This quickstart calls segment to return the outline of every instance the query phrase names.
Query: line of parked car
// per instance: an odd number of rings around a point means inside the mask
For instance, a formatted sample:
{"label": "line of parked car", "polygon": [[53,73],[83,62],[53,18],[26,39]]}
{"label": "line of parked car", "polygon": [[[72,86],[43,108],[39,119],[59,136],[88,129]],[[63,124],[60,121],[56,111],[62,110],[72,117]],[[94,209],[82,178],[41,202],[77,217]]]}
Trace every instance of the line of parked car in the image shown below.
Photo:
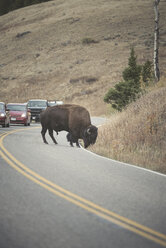
{"label": "line of parked car", "polygon": [[2,102],[0,102],[0,125],[2,125],[2,127],[9,127],[11,123],[12,124],[22,124],[26,126],[30,125],[31,121],[31,113],[29,109],[28,108],[28,104],[26,103],[10,103],[6,104]]}
{"label": "line of parked car", "polygon": [[31,100],[30,100],[26,103],[11,103],[5,104],[4,102],[0,102],[0,125],[2,125],[2,127],[9,127],[11,123],[12,124],[22,124],[26,126],[30,126],[31,121],[35,121],[36,122],[40,121],[40,113],[45,109],[50,106],[54,106],[59,105],[64,103],[61,101],[51,101],[39,99],[33,99]]}

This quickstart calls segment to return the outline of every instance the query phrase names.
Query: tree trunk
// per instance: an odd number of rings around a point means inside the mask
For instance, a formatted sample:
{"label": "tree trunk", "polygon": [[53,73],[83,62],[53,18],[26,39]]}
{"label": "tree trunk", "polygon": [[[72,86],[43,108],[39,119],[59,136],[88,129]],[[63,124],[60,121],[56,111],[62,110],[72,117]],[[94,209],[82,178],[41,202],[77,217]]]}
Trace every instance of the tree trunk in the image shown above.
{"label": "tree trunk", "polygon": [[155,0],[154,4],[155,18],[155,22],[154,39],[154,70],[155,78],[156,82],[158,82],[160,78],[159,63],[158,57],[159,43],[159,14],[158,7],[160,0]]}

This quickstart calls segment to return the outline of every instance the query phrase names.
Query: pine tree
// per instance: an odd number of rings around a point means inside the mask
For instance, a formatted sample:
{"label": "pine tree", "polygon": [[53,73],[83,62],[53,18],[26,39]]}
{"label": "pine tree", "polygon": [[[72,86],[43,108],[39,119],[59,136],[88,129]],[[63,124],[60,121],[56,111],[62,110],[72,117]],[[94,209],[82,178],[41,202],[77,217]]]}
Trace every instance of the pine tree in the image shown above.
{"label": "pine tree", "polygon": [[122,73],[124,81],[118,83],[112,88],[108,91],[104,98],[104,101],[111,104],[113,108],[117,109],[118,111],[122,111],[122,109],[126,107],[128,104],[136,99],[141,91],[140,79],[141,75],[141,66],[137,64],[137,58],[135,54],[134,48],[132,48],[130,54],[130,56],[128,60],[128,66]]}
{"label": "pine tree", "polygon": [[145,86],[148,86],[149,82],[151,81],[154,76],[152,69],[152,61],[151,63],[148,59],[142,67],[142,79],[145,84]]}
{"label": "pine tree", "polygon": [[8,13],[10,8],[9,8],[11,4],[11,0],[0,0],[0,15],[2,15]]}
{"label": "pine tree", "polygon": [[128,60],[128,66],[123,72],[123,79],[126,81],[130,80],[134,80],[135,83],[138,84],[138,88],[139,86],[141,71],[141,66],[139,65],[137,65],[137,58],[135,54],[134,48],[131,48],[130,56]]}
{"label": "pine tree", "polygon": [[10,11],[20,8],[30,5],[39,3],[43,2],[52,1],[50,0],[0,0],[0,15],[2,15],[8,13]]}

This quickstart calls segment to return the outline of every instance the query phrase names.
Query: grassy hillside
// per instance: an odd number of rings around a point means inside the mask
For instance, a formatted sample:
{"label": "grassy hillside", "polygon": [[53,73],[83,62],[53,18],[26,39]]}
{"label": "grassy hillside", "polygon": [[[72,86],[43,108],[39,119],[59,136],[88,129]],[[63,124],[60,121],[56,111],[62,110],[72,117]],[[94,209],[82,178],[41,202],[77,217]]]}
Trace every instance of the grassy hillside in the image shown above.
{"label": "grassy hillside", "polygon": [[[138,63],[142,63],[148,59],[152,61],[153,55],[153,41],[154,19],[153,1],[149,0],[101,0],[57,0],[39,4],[16,10],[0,17],[0,84],[1,88],[0,95],[0,100],[7,102],[26,101],[30,98],[37,98],[58,99],[68,102],[78,103],[87,107],[93,115],[102,114],[107,113],[107,106],[103,102],[103,97],[108,89],[121,79],[121,73],[127,64],[131,46],[135,46],[135,51],[138,56]],[[165,47],[166,33],[164,23],[166,23],[166,4],[161,0],[160,7],[160,24],[161,42],[159,56],[161,74],[164,75],[166,66],[166,51]]]}
{"label": "grassy hillside", "polygon": [[127,109],[121,113],[117,113],[111,116],[111,117],[107,124],[99,128],[99,135],[96,144],[89,149],[94,152],[107,157],[128,163],[142,166],[146,168],[161,172],[166,174],[166,78],[160,81],[157,86],[154,86],[148,89],[148,92],[136,101],[129,105]]}

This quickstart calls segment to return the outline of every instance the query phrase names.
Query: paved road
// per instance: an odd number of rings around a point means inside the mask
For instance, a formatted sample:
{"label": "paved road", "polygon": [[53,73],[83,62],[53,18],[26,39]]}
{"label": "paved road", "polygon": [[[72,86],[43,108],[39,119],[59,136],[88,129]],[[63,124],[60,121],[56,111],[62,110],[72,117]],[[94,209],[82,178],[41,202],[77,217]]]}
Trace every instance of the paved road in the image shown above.
{"label": "paved road", "polygon": [[[43,143],[40,133],[41,129],[39,125],[34,124],[30,127],[14,126],[10,128],[0,128],[0,244],[0,248],[94,248],[114,248],[125,247],[127,248],[166,247],[166,177],[159,174],[100,157],[85,150],[75,147],[70,147],[66,140],[66,132],[61,132],[56,138],[59,144],[55,146],[47,134],[47,138],[49,145]],[[103,119],[94,119],[94,122],[98,124],[102,123]],[[15,131],[7,135],[3,132]]]}

